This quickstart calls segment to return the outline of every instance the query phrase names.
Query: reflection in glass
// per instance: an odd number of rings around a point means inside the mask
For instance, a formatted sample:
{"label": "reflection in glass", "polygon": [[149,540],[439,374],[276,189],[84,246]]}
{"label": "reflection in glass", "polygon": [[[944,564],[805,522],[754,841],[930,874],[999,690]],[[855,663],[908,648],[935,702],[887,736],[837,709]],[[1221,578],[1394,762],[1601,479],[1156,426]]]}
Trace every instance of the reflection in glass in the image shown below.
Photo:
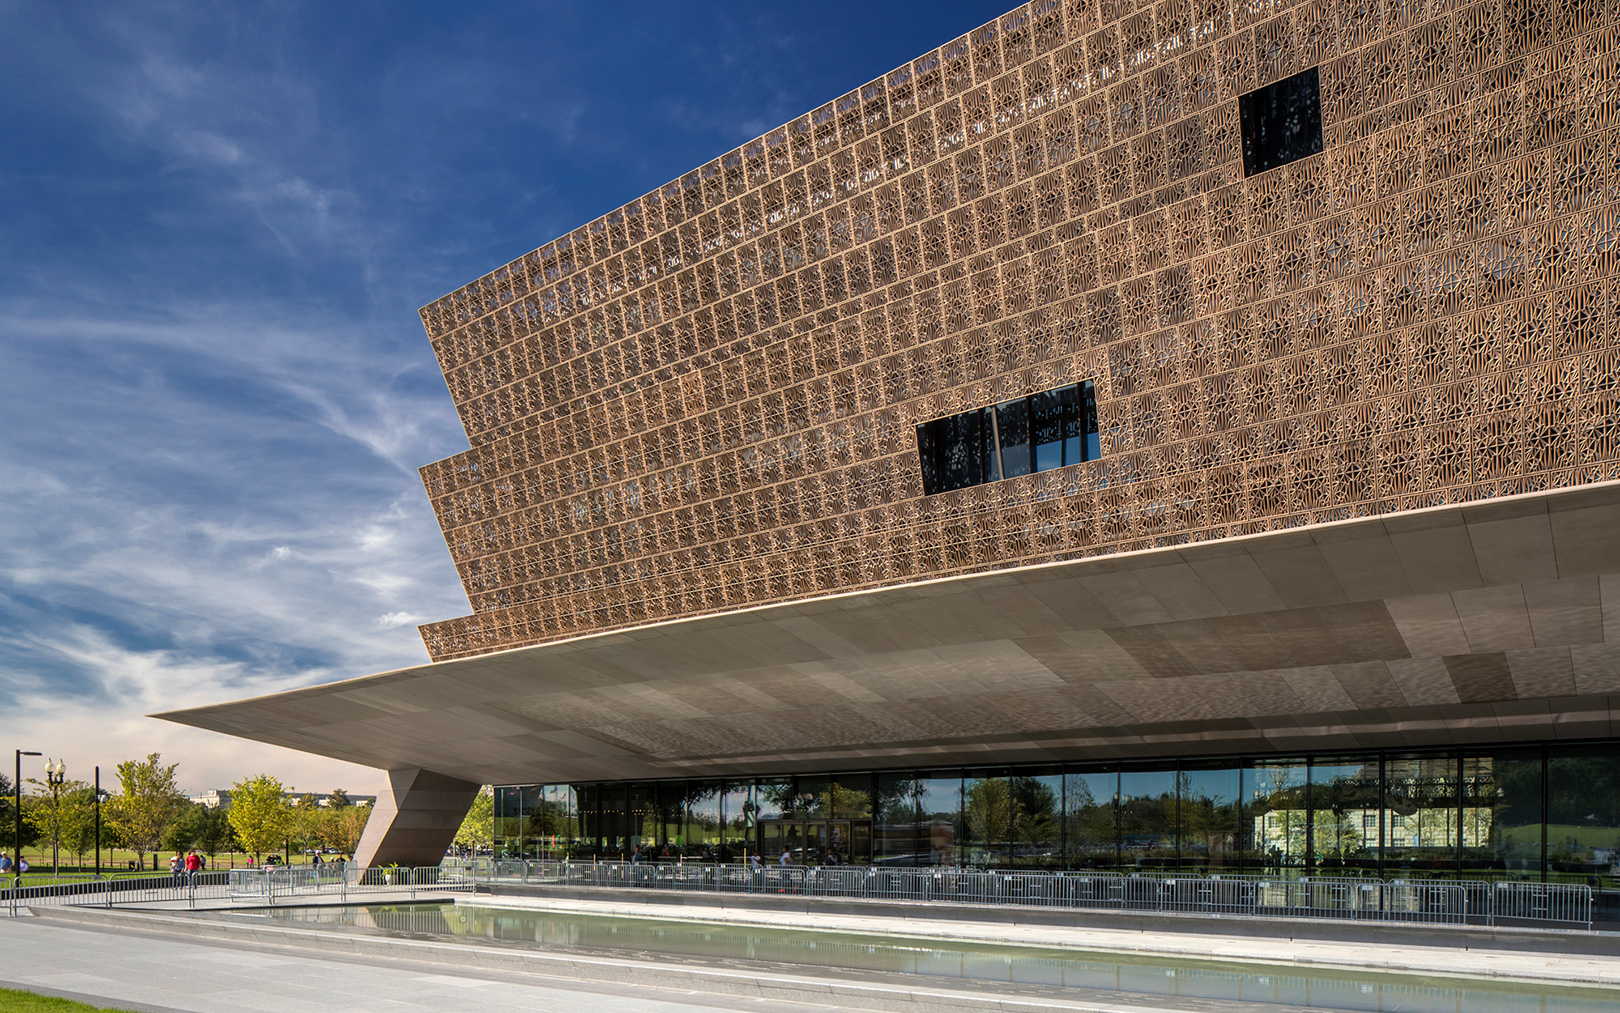
{"label": "reflection in glass", "polygon": [[1323,141],[1319,73],[1317,68],[1313,67],[1238,97],[1245,176],[1253,175],[1323,151]]}
{"label": "reflection in glass", "polygon": [[1123,867],[1140,870],[1174,869],[1176,864],[1176,771],[1172,769],[1127,769],[1121,771],[1119,813]]}
{"label": "reflection in glass", "polygon": [[1244,820],[1239,832],[1245,836],[1241,843],[1244,866],[1250,870],[1300,870],[1305,867],[1308,838],[1306,800],[1307,762],[1302,759],[1257,760],[1243,768]]}
{"label": "reflection in glass", "polygon": [[1379,761],[1376,755],[1367,756],[1319,757],[1312,760],[1310,797],[1315,874],[1328,876],[1377,875],[1380,810],[1379,799]]}
{"label": "reflection in glass", "polygon": [[831,815],[839,819],[870,819],[872,815],[872,775],[858,775],[844,774],[838,776],[831,786]]}
{"label": "reflection in glass", "polygon": [[1616,866],[1620,859],[1620,749],[1610,746],[1560,747],[1551,749],[1548,762],[1548,815],[1547,842],[1548,880],[1556,882],[1583,882],[1602,890],[1616,890]]}
{"label": "reflection in glass", "polygon": [[625,808],[627,788],[624,784],[591,785],[581,793],[582,809],[586,812],[588,833],[595,838],[595,853],[605,858],[616,859],[628,854]]}
{"label": "reflection in glass", "polygon": [[1070,767],[1065,775],[1064,796],[1066,850],[1069,867],[1111,869],[1119,864],[1118,833],[1116,806],[1119,789],[1119,776],[1116,770],[1091,770]]}
{"label": "reflection in glass", "polygon": [[762,779],[756,782],[755,799],[759,809],[758,818],[762,820],[771,819],[780,819],[788,812],[792,811],[795,801],[793,780],[788,777],[778,779]]}
{"label": "reflection in glass", "polygon": [[1237,844],[1239,825],[1240,772],[1236,766],[1214,766],[1204,769],[1188,764],[1178,776],[1179,868],[1206,872],[1237,871],[1239,866]]}
{"label": "reflection in glass", "polygon": [[956,866],[959,860],[957,842],[962,836],[962,780],[960,774],[954,772],[926,772],[918,778],[922,824],[919,830],[919,845],[925,845],[926,854],[922,864]]}
{"label": "reflection in glass", "polygon": [[754,800],[751,784],[746,781],[733,781],[725,783],[723,795],[723,807],[724,827],[722,834],[722,852],[726,861],[740,861],[757,851],[757,805]]}
{"label": "reflection in glass", "polygon": [[996,406],[997,426],[1001,455],[1002,477],[1010,478],[1031,474],[1033,462],[1030,443],[1029,398],[1020,398]]}
{"label": "reflection in glass", "polygon": [[1384,836],[1384,865],[1387,875],[1407,877],[1450,876],[1456,873],[1459,843],[1458,806],[1458,758],[1454,755],[1393,756],[1386,759],[1385,773],[1386,795],[1386,824]]}
{"label": "reflection in glass", "polygon": [[783,849],[788,853],[792,864],[805,864],[805,853],[806,843],[804,835],[804,824],[794,821],[783,823],[781,829],[782,838],[781,847],[777,851],[778,856]]}
{"label": "reflection in glass", "polygon": [[831,817],[833,810],[832,780],[825,776],[802,776],[797,779],[797,790],[791,797],[785,811],[788,815],[801,816]]}
{"label": "reflection in glass", "polygon": [[572,857],[579,845],[580,834],[574,787],[564,784],[539,786],[534,792],[527,820],[527,832],[523,850],[525,857],[544,859],[556,859]]}
{"label": "reflection in glass", "polygon": [[967,770],[963,782],[963,800],[967,850],[966,863],[977,868],[1003,865],[1007,862],[1008,843],[1013,817],[1013,801],[1005,769]]}
{"label": "reflection in glass", "polygon": [[1012,832],[1010,854],[1010,865],[1027,868],[1059,868],[1063,864],[1062,819],[1063,778],[1059,770],[1053,768],[1013,774],[1009,781],[1012,811]]}
{"label": "reflection in glass", "polygon": [[899,774],[878,774],[876,780],[877,810],[872,843],[873,865],[908,866],[935,864],[927,852],[927,842],[920,833],[921,827],[920,804],[922,788],[918,779],[910,772]]}
{"label": "reflection in glass", "polygon": [[993,409],[984,408],[922,424],[916,427],[925,492],[929,494],[974,486],[1000,478],[992,418]]}
{"label": "reflection in glass", "polygon": [[494,788],[492,802],[493,823],[492,827],[493,847],[495,856],[501,860],[513,856],[513,840],[517,835],[518,803],[517,788],[498,786]]}
{"label": "reflection in glass", "polygon": [[1462,875],[1467,878],[1540,878],[1542,854],[1542,757],[1539,749],[1502,750],[1481,756],[1464,756],[1462,785],[1463,851]]}
{"label": "reflection in glass", "polygon": [[718,861],[721,845],[721,783],[716,780],[687,782],[685,813],[686,838],[681,850],[684,857],[704,861]]}
{"label": "reflection in glass", "polygon": [[640,846],[646,854],[655,854],[660,847],[663,812],[659,803],[659,786],[655,783],[632,783],[625,786],[626,797],[625,812],[625,838],[620,844],[618,849],[624,856]]}
{"label": "reflection in glass", "polygon": [[1080,463],[1086,459],[1081,441],[1079,386],[1070,386],[1033,395],[1030,399],[1030,419],[1036,471],[1045,471],[1068,465]]}
{"label": "reflection in glass", "polygon": [[715,855],[734,862],[757,851],[773,862],[789,842],[804,859],[807,837],[825,837],[843,860],[898,866],[975,864],[1040,868],[1273,872],[1401,878],[1465,875],[1469,879],[1539,879],[1590,884],[1620,910],[1620,746],[1561,744],[1442,753],[1324,754],[1311,758],[1187,761],[1159,765],[1075,764],[1063,771],[1033,766],[959,771],[898,771],[725,782],[712,781],[500,786],[494,789],[495,853],[504,859],[624,857],[635,843],[693,860]]}
{"label": "reflection in glass", "polygon": [[1090,380],[920,424],[917,428],[919,462],[925,495],[938,493],[1079,463],[1099,457],[1094,387]]}

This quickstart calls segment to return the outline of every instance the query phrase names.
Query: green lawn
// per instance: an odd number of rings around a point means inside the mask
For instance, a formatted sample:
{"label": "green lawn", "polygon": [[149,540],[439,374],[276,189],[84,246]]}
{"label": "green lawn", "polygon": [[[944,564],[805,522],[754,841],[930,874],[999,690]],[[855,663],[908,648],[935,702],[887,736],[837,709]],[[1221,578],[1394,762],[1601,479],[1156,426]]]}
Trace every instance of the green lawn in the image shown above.
{"label": "green lawn", "polygon": [[[129,872],[127,864],[137,858],[134,852],[118,849],[109,850],[103,849],[102,866],[104,874],[122,871]],[[94,855],[87,853],[81,866],[78,856],[65,852],[60,855],[62,874],[92,874],[95,870]],[[23,849],[23,855],[30,865],[31,873],[48,872],[52,869],[50,849],[28,846]],[[247,867],[248,856],[241,854],[220,853],[209,861],[209,870],[229,869],[235,867]],[[163,852],[157,855],[158,874],[168,873],[167,863],[171,853]],[[149,852],[144,858],[144,870],[152,875],[153,855]],[[8,853],[12,850],[7,840],[0,839],[0,849]],[[293,855],[294,860],[307,860],[307,856]]]}
{"label": "green lawn", "polygon": [[108,1010],[114,1013],[132,1013],[116,1007],[94,1006],[72,1000],[38,995],[30,992],[6,989],[0,989],[0,1013],[73,1013],[77,1011]]}

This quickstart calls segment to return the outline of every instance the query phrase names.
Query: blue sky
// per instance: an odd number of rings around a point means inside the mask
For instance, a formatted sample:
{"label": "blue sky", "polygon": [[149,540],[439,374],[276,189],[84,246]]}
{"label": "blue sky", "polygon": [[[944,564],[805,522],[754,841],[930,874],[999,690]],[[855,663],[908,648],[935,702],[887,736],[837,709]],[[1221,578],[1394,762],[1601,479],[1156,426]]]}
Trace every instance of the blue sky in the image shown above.
{"label": "blue sky", "polygon": [[467,446],[415,312],[424,303],[1004,12],[1003,3],[569,4],[15,2],[0,0],[0,702],[13,745],[67,758],[72,777],[157,748],[180,763],[183,783],[202,790],[268,769],[304,789],[375,787],[372,771],[148,720],[142,714],[378,672],[427,660],[414,624],[469,611],[414,469]]}

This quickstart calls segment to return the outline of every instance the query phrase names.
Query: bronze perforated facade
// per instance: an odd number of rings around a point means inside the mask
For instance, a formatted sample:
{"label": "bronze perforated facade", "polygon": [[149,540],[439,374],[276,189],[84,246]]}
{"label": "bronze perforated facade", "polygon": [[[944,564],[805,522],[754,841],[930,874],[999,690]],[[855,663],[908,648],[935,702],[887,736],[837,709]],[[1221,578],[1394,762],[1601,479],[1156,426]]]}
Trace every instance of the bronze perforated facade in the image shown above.
{"label": "bronze perforated facade", "polygon": [[[421,313],[473,447],[422,472],[475,614],[421,628],[435,660],[705,613],[996,568],[1207,539],[1620,478],[1620,295],[1614,283],[1620,235],[1620,7],[1592,1],[1277,3],[1040,1],[1021,8],[428,305]],[[1085,380],[1095,383],[1099,459],[925,497],[914,427],[926,421]],[[1308,68],[1319,68],[1322,152],[1245,179],[1239,97]]]}

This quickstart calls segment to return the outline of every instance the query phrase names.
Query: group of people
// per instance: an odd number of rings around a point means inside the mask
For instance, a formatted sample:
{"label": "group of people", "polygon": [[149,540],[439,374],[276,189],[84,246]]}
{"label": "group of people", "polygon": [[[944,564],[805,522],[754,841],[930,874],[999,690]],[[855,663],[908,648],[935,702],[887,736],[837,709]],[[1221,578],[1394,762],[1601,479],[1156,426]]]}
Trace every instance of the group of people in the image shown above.
{"label": "group of people", "polygon": [[206,869],[206,860],[194,849],[186,854],[176,853],[169,861],[170,872],[176,886],[194,885],[198,873]]}
{"label": "group of people", "polygon": [[7,875],[15,873],[26,873],[29,869],[29,864],[26,859],[20,857],[14,862],[10,855],[5,853],[0,853],[0,875]]}

